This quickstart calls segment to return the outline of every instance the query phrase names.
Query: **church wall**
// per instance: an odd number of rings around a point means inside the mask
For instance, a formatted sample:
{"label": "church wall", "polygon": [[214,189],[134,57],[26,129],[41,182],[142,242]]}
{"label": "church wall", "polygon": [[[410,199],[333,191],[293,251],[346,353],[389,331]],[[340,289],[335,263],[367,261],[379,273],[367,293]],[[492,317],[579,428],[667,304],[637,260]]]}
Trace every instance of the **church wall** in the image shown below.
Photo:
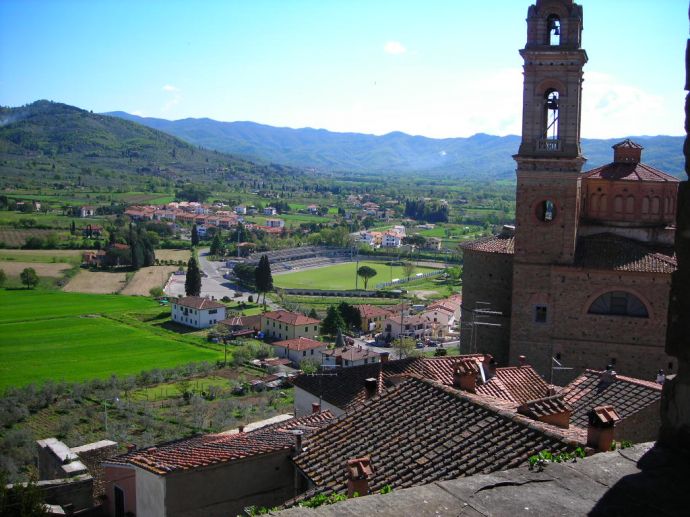
{"label": "church wall", "polygon": [[[464,253],[463,274],[463,291],[461,325],[461,345],[463,353],[484,352],[492,354],[500,365],[506,365],[508,361],[508,353],[510,334],[510,321],[513,272],[513,256],[508,254],[479,252],[465,249]],[[504,316],[481,317],[478,321],[502,325],[500,327],[476,326],[476,350],[472,350],[472,311],[475,307],[501,312]],[[489,305],[477,304],[478,301],[489,302]]]}
{"label": "church wall", "polygon": [[[676,364],[663,352],[670,284],[670,275],[623,272],[582,271],[569,268],[542,266],[540,272],[533,272],[529,277],[541,279],[539,285],[542,289],[548,275],[550,285],[547,289],[549,306],[549,319],[546,324],[539,325],[530,321],[526,314],[534,304],[514,293],[513,327],[511,351],[511,361],[516,361],[519,355],[526,354],[530,363],[543,375],[550,376],[549,358],[561,353],[561,363],[575,369],[569,373],[559,372],[553,380],[560,384],[574,378],[586,368],[603,369],[615,359],[614,367],[620,374],[652,380],[660,367],[668,371],[669,363]],[[649,312],[649,318],[597,315],[588,314],[589,305],[600,295],[613,290],[630,291],[644,302]],[[516,267],[516,280],[521,269],[529,266]]]}

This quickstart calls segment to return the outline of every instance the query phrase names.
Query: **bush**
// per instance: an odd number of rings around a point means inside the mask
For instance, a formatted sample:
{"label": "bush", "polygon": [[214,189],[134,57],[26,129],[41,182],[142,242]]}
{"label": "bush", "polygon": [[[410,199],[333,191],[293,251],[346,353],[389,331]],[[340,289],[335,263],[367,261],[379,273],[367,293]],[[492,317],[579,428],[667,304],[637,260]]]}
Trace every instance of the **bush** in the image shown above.
{"label": "bush", "polygon": [[157,298],[161,297],[165,294],[164,293],[162,288],[157,286],[158,287],[154,287],[149,290],[149,293],[152,297]]}

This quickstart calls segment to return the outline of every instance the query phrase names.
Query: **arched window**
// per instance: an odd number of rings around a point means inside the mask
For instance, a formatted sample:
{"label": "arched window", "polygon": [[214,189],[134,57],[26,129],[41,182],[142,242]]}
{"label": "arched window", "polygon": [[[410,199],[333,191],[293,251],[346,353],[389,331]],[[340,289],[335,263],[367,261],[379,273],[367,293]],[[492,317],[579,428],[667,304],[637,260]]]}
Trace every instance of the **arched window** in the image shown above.
{"label": "arched window", "polygon": [[559,46],[561,41],[561,25],[560,20],[558,16],[551,14],[547,20],[548,40],[547,44],[551,46]]}
{"label": "arched window", "polygon": [[649,214],[650,208],[650,198],[648,197],[644,197],[642,201],[642,209],[641,207],[642,214]]}
{"label": "arched window", "polygon": [[602,194],[600,200],[600,211],[604,213],[608,211],[607,200],[607,196],[606,194]]}
{"label": "arched window", "polygon": [[599,196],[596,194],[592,194],[590,200],[590,211],[594,213],[598,211],[599,205],[598,200],[599,202]]}
{"label": "arched window", "polygon": [[550,89],[546,91],[544,98],[544,111],[543,115],[544,119],[544,123],[543,136],[544,140],[558,140],[559,134],[558,128],[559,116],[559,94],[555,89]]}
{"label": "arched window", "polygon": [[634,198],[633,196],[629,196],[626,200],[626,205],[625,210],[626,214],[633,214],[634,212]]}
{"label": "arched window", "polygon": [[652,200],[651,208],[652,214],[658,215],[660,212],[660,198],[655,196]]}
{"label": "arched window", "polygon": [[623,200],[622,196],[618,195],[614,197],[614,212],[618,214],[622,213],[623,211]]}
{"label": "arched window", "polygon": [[637,297],[629,292],[621,291],[611,291],[600,296],[593,302],[588,311],[589,314],[604,315],[626,316],[631,317],[648,318],[649,316],[647,309],[643,302]]}
{"label": "arched window", "polygon": [[670,213],[670,198],[666,197],[664,200],[664,213],[666,214]]}

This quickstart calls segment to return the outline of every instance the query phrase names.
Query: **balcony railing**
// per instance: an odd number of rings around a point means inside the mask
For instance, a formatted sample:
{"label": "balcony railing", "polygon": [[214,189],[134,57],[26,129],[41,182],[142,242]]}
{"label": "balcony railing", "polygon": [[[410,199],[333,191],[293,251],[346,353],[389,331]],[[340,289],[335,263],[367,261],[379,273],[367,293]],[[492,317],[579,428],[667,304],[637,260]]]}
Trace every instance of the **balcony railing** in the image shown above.
{"label": "balcony railing", "polygon": [[556,152],[561,151],[561,140],[555,139],[541,139],[537,141],[537,150],[541,152]]}

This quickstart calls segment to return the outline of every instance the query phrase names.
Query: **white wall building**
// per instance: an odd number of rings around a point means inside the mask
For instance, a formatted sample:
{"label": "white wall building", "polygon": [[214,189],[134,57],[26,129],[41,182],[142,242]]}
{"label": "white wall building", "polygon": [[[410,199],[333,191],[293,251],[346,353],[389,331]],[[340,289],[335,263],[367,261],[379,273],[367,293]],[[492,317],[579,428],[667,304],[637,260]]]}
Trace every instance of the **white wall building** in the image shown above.
{"label": "white wall building", "polygon": [[225,305],[207,298],[192,296],[188,296],[175,299],[172,299],[171,304],[172,308],[171,315],[173,321],[180,324],[199,329],[203,328],[207,328],[214,325],[220,321],[226,319],[226,309]]}

